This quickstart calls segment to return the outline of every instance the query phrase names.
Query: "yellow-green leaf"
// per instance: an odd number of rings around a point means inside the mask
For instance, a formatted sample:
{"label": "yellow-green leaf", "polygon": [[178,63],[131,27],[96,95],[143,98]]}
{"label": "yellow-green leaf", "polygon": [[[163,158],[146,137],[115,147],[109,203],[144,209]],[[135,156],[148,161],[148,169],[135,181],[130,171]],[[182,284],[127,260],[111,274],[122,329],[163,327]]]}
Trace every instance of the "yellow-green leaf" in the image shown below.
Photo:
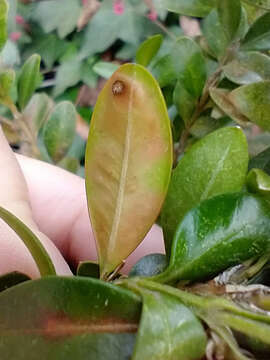
{"label": "yellow-green leaf", "polygon": [[2,49],[6,41],[7,35],[7,18],[8,8],[8,4],[6,0],[0,0],[0,50]]}
{"label": "yellow-green leaf", "polygon": [[22,68],[21,73],[18,80],[18,93],[20,109],[23,110],[27,104],[33,94],[41,79],[40,70],[40,63],[41,59],[39,55],[35,54],[28,59],[27,59]]}
{"label": "yellow-green leaf", "polygon": [[159,213],[167,191],[172,164],[172,142],[170,124],[165,103],[158,85],[150,73],[140,65],[126,64],[118,69],[108,81],[99,96],[92,119],[86,152],[86,186],[89,210],[98,250],[102,278],[106,278],[139,245],[157,217]]}

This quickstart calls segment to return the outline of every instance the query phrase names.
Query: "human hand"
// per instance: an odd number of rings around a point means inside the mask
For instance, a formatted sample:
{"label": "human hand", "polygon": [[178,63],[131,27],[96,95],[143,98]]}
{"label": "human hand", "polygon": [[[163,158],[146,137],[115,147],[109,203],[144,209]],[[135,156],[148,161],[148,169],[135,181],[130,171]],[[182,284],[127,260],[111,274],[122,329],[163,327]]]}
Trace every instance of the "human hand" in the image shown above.
{"label": "human hand", "polygon": [[[68,264],[77,265],[79,261],[90,260],[96,260],[97,256],[87,208],[84,180],[55,166],[36,160],[13,154],[1,130],[0,131],[0,168],[2,172],[0,179],[0,204],[22,220],[40,239],[53,260],[58,275],[71,275]],[[21,240],[7,224],[0,220],[0,274],[15,271],[20,271],[34,278],[40,276],[37,267],[28,250]],[[164,252],[162,232],[158,226],[154,225],[144,240],[128,259],[123,271],[127,272],[133,264],[146,254]]]}

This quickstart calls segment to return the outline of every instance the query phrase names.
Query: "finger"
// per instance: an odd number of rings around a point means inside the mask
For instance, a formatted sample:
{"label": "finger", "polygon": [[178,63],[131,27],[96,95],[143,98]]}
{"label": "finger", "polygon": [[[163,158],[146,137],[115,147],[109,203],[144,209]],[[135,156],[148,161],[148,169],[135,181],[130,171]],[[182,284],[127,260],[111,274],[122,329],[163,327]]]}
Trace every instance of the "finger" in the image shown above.
{"label": "finger", "polygon": [[[29,201],[27,187],[19,165],[4,136],[0,127],[0,167],[1,171],[0,184],[0,205],[10,211],[27,225],[40,239],[55,264],[56,270],[59,274],[70,274],[69,267],[56,247],[44,234],[41,234],[33,219]],[[32,277],[37,277],[39,274],[37,267],[28,250],[22,241],[7,224],[0,220],[0,273],[4,273],[12,271],[21,271]]]}
{"label": "finger", "polygon": [[[49,238],[53,240],[64,256],[70,262],[76,264],[80,261],[87,260],[96,260],[97,258],[95,243],[89,220],[84,180],[81,178],[49,164],[21,156],[18,156],[19,163],[24,173],[29,190],[32,209],[34,218],[41,231],[45,233]],[[161,229],[155,225],[148,234],[145,239],[127,260],[125,267],[126,272],[140,258],[149,253],[164,253],[164,247],[162,233]]]}

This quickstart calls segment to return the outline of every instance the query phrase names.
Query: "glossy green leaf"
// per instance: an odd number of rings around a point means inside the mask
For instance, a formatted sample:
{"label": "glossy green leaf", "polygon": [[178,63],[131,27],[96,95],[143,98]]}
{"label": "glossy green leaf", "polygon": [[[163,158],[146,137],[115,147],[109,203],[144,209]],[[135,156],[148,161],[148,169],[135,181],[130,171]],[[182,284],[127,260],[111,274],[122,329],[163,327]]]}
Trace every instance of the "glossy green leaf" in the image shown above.
{"label": "glossy green leaf", "polygon": [[[202,29],[204,35],[207,41],[209,47],[212,53],[218,58],[222,58],[227,48],[230,43],[228,36],[225,31],[221,23],[219,15],[217,9],[213,9],[205,19],[204,18]],[[234,35],[235,38],[242,39],[246,33],[247,29],[247,17],[246,13],[242,8],[240,22],[237,30]],[[228,29],[229,32],[232,31]]]}
{"label": "glossy green leaf", "polygon": [[217,58],[222,57],[225,51],[228,44],[228,40],[220,22],[220,21],[217,10],[215,9],[210,12],[210,13],[204,20],[202,26],[202,30],[205,37],[207,41],[207,43],[211,51]]}
{"label": "glossy green leaf", "polygon": [[11,69],[0,70],[0,102],[1,103],[8,106],[8,105],[12,103],[12,101],[10,95],[11,89],[14,83],[15,79],[15,71]]}
{"label": "glossy green leaf", "polygon": [[250,28],[243,41],[241,48],[244,50],[257,50],[261,51],[270,49],[270,29],[269,25],[270,21],[270,12],[268,12],[262,16],[255,21]]}
{"label": "glossy green leaf", "polygon": [[16,233],[24,243],[30,252],[32,256],[35,261],[38,268],[41,276],[55,275],[55,269],[53,264],[50,258],[45,249],[40,241],[32,231],[20,220],[14,215],[5,209],[0,206],[0,218],[6,222]]}
{"label": "glossy green leaf", "polygon": [[141,320],[133,355],[131,360],[147,360],[151,359],[160,360],[176,360],[174,359],[197,360],[204,356],[207,340],[206,335],[200,322],[190,310],[177,299],[169,295],[144,289],[141,291],[143,302],[143,307]]}
{"label": "glossy green leaf", "polygon": [[232,105],[236,108],[239,113],[243,114],[248,120],[266,130],[270,130],[270,104],[269,100],[270,94],[270,81],[264,81],[241,86],[234,90],[228,95],[228,99]]}
{"label": "glossy green leaf", "polygon": [[215,88],[211,88],[210,91],[210,95],[212,99],[218,106],[222,111],[234,120],[241,125],[244,124],[249,121],[249,119],[241,113],[231,101],[230,98],[230,91],[225,89]]}
{"label": "glossy green leaf", "polygon": [[253,169],[251,168],[256,168],[260,169],[264,171],[270,175],[270,148],[268,147],[267,149],[261,152],[250,160],[249,165],[249,170]]}
{"label": "glossy green leaf", "polygon": [[241,18],[241,4],[240,0],[223,0],[218,2],[218,6],[217,6],[219,18],[224,31],[229,42],[233,40],[235,40],[234,39],[236,35],[240,24]]}
{"label": "glossy green leaf", "polygon": [[168,264],[166,255],[162,254],[148,254],[139,260],[132,268],[129,274],[129,277],[140,276],[153,276],[158,274],[164,271]]}
{"label": "glossy green leaf", "polygon": [[50,115],[49,119],[48,119],[44,128],[43,137],[44,143],[47,149],[48,153],[55,162],[60,161],[64,156],[68,150],[72,143],[75,135],[76,117],[77,116],[75,108],[72,103],[67,101],[63,101],[56,106]]}
{"label": "glossy green leaf", "polygon": [[257,193],[265,197],[266,198],[270,199],[270,176],[263,171],[259,169],[252,169],[249,173],[246,181],[248,190],[253,193]]}
{"label": "glossy green leaf", "polygon": [[101,76],[106,79],[110,78],[115,71],[119,68],[119,64],[116,64],[111,62],[99,61],[93,67],[93,71],[97,74]]}
{"label": "glossy green leaf", "polygon": [[9,288],[19,284],[26,281],[30,280],[30,278],[26,275],[22,273],[18,272],[12,272],[0,276],[0,292],[1,292]]}
{"label": "glossy green leaf", "polygon": [[82,261],[84,262],[80,262],[77,269],[77,276],[82,276],[95,278],[99,278],[100,276],[99,266],[98,263],[90,261]]}
{"label": "glossy green leaf", "polygon": [[75,277],[49,277],[43,279],[27,282],[11,288],[1,293],[0,298],[0,336],[1,360],[23,360],[27,359],[56,360],[72,359],[83,360],[93,359],[100,360],[129,360],[132,353],[141,307],[140,299],[134,294],[129,291],[95,279]]}
{"label": "glossy green leaf", "polygon": [[149,38],[142,43],[138,49],[136,55],[136,62],[141,65],[147,67],[150,63],[153,58],[157,53],[162,43],[163,39],[162,35],[158,34]]}
{"label": "glossy green leaf", "polygon": [[153,73],[162,87],[169,85],[176,82],[178,78],[183,87],[194,97],[198,97],[200,96],[206,80],[206,66],[204,57],[200,48],[191,38],[181,37],[176,41],[170,54],[163,57],[157,62],[153,68]]}
{"label": "glossy green leaf", "polygon": [[[152,225],[159,213],[167,191],[172,163],[172,142],[170,124],[165,103],[158,85],[149,72],[139,65],[126,64],[119,68],[101,91],[92,118],[86,152],[86,186],[89,210],[97,245],[101,270],[101,276],[105,278],[138,246]],[[129,231],[131,222],[134,230]]]}
{"label": "glossy green leaf", "polygon": [[196,205],[201,201],[219,194],[236,191],[240,191],[245,182],[248,160],[247,142],[243,133],[239,128],[227,127],[211,133],[193,145],[181,159],[173,172],[166,200],[162,212],[161,217],[165,240],[166,250],[169,254],[175,230],[187,211]]}
{"label": "glossy green leaf", "polygon": [[270,60],[269,56],[263,54],[258,52],[243,52],[238,54],[236,59],[227,64],[223,69],[226,76],[229,80],[241,85],[248,84],[264,80],[270,80]]}
{"label": "glossy green leaf", "polygon": [[250,258],[261,255],[270,249],[269,230],[270,232],[270,206],[268,202],[262,198],[254,195],[239,193],[232,193],[217,196],[213,198],[206,200],[196,207],[187,213],[183,220],[178,227],[175,234],[172,248],[170,262],[168,267],[163,274],[158,275],[156,279],[163,281],[190,280],[188,281],[204,280],[212,277],[231,266],[239,264]]}
{"label": "glossy green leaf", "polygon": [[33,132],[36,136],[41,128],[45,123],[46,122],[53,107],[53,102],[46,93],[38,93],[33,96],[26,107],[25,108],[22,114],[24,119],[28,124],[31,128]]}
{"label": "glossy green leaf", "polygon": [[34,54],[25,62],[20,73],[18,81],[18,99],[21,110],[23,110],[27,104],[34,92],[36,88],[40,81],[40,63],[41,59],[39,55]]}
{"label": "glossy green leaf", "polygon": [[174,12],[185,15],[199,17],[203,17],[207,15],[212,9],[212,8],[216,6],[217,1],[215,0],[177,0],[179,1],[171,0],[162,0],[162,6],[166,7],[168,10]]}
{"label": "glossy green leaf", "polygon": [[7,37],[7,18],[8,8],[8,4],[6,0],[0,0],[0,51],[1,51],[6,41]]}

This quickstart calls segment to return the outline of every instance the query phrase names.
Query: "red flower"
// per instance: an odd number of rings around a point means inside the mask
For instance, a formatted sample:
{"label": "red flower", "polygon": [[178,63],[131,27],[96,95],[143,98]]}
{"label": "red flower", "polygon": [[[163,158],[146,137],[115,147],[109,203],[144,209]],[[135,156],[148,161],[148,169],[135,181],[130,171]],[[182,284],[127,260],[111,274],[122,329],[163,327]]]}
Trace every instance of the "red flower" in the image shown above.
{"label": "red flower", "polygon": [[25,22],[24,18],[20,15],[16,15],[15,18],[16,23],[20,25],[24,25],[25,23]]}
{"label": "red flower", "polygon": [[12,32],[12,34],[11,32],[9,36],[10,40],[11,40],[15,42],[16,42],[21,38],[22,34],[21,32]]}
{"label": "red flower", "polygon": [[124,4],[123,0],[116,0],[114,1],[113,10],[116,15],[122,15],[124,13],[125,7],[124,9]]}
{"label": "red flower", "polygon": [[156,21],[158,17],[158,15],[156,11],[155,10],[151,10],[148,14],[147,17],[152,21]]}

